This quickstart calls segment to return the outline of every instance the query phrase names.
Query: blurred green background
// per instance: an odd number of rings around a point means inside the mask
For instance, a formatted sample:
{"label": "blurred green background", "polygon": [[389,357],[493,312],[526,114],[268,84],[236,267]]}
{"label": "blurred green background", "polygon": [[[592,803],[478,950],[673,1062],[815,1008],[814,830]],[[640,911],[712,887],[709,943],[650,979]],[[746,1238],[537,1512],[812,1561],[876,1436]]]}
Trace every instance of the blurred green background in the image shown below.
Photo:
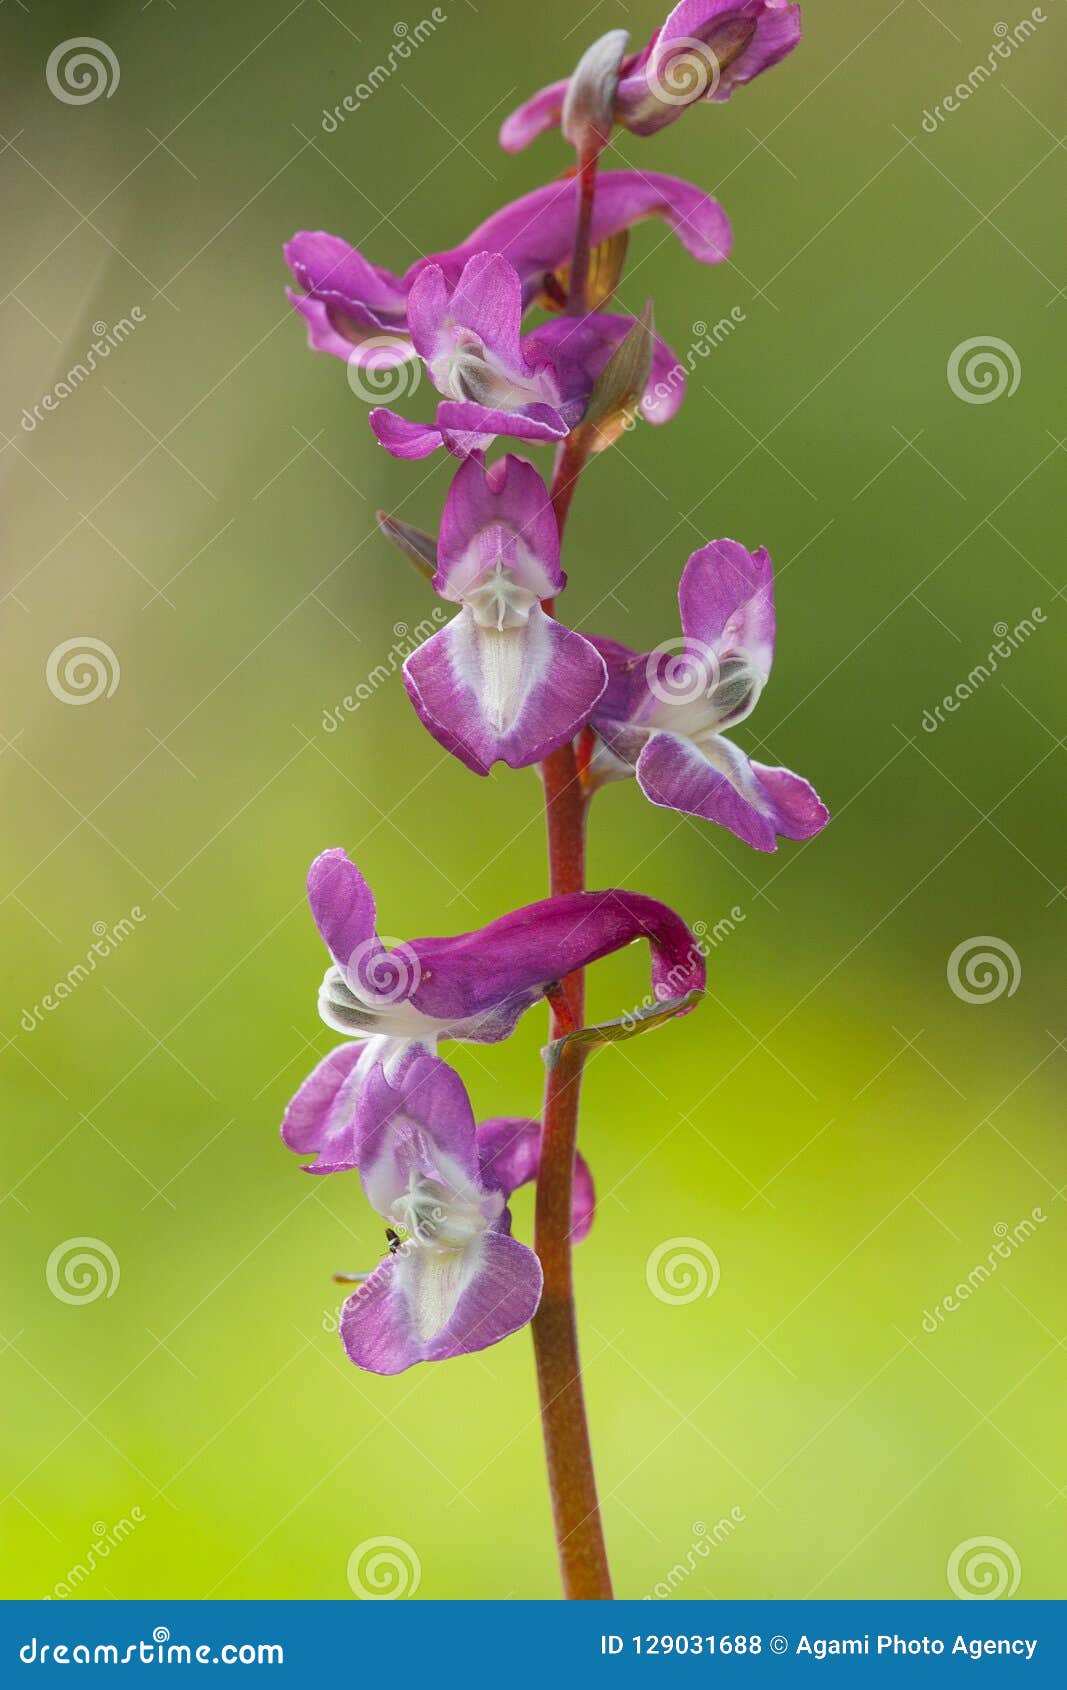
{"label": "blurred green background", "polygon": [[[642,43],[662,15],[657,5],[445,4],[446,20],[334,135],[320,121],[424,14],[330,0],[3,8],[5,425],[3,1085],[0,1564],[5,1595],[62,1594],[93,1543],[121,1539],[74,1588],[87,1596],[346,1597],[350,1552],[384,1535],[411,1546],[425,1596],[550,1597],[558,1591],[527,1334],[476,1357],[382,1381],[351,1368],[335,1335],[333,1270],[369,1267],[383,1243],[354,1175],[310,1181],[276,1138],[283,1104],[331,1037],[314,1014],[323,954],[302,897],[315,852],[343,842],[376,888],[382,931],[399,937],[469,928],[545,890],[537,780],[504,770],[481,783],[430,742],[395,678],[328,733],[323,719],[433,606],[425,587],[376,533],[376,505],[433,528],[453,466],[395,463],[376,447],[341,363],[310,354],[283,297],[282,241],[298,227],[332,229],[398,272],[569,165],[558,135],[508,159],[494,139],[505,112],[620,22]],[[576,1266],[591,1422],[619,1594],[650,1594],[682,1563],[684,1596],[942,1596],[956,1546],[991,1536],[1020,1596],[1065,1596],[1063,1015],[1064,232],[1063,5],[942,123],[922,121],[1019,20],[995,1],[807,5],[805,43],[782,68],[648,141],[622,136],[613,161],[684,175],[720,195],[736,230],[733,261],[704,269],[652,224],[634,232],[623,305],[654,297],[658,327],[680,354],[735,306],[737,327],[697,367],[675,423],[637,429],[597,461],[578,494],[567,543],[568,620],[645,648],[677,634],[676,579],[690,550],[720,534],[769,546],[778,568],[779,656],[771,685],[738,742],[813,779],[835,814],[823,837],[764,859],[727,834],[647,806],[631,783],[607,790],[592,812],[591,881],[654,893],[721,934],[700,1013],[591,1064],[581,1135],[603,1202]],[[448,1049],[482,1115],[538,1111],[543,1018],[533,1013],[506,1046]],[[75,32],[106,40],[122,68],[113,96],[69,106],[45,86],[48,53]],[[48,689],[49,653],[87,635],[110,646],[122,670],[114,696],[72,709]],[[722,1275],[714,1296],[664,1303],[645,1280],[650,1252],[678,1237],[714,1250]],[[121,1270],[112,1295],[64,1303],[45,1282],[51,1252],[83,1236],[106,1244]],[[1022,371],[1015,394],[965,403],[945,375],[954,348],[993,335]],[[1018,988],[971,1004],[949,990],[948,957],[977,935],[995,939]],[[145,321],[32,432],[20,420],[107,326],[137,309]],[[1036,606],[1046,618],[934,733],[922,720]],[[644,995],[646,960],[636,950],[595,970],[592,1009],[610,1016]],[[1035,1207],[1045,1218],[954,1313],[922,1320]],[[32,1009],[123,918],[127,937],[53,1013]],[[404,409],[429,415],[427,386]]]}

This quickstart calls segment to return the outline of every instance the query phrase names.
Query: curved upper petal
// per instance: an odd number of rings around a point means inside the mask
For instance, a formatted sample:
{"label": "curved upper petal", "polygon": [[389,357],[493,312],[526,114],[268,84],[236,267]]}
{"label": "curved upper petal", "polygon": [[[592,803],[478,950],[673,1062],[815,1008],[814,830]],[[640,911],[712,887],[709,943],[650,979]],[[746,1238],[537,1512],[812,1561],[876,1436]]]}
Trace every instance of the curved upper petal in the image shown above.
{"label": "curved upper petal", "polygon": [[676,120],[688,106],[701,101],[725,101],[736,88],[787,56],[801,37],[800,7],[787,0],[681,0],[652,38],[647,48],[626,63],[617,89],[616,119],[634,133],[648,136]]}
{"label": "curved upper petal", "polygon": [[699,648],[720,658],[743,652],[764,679],[769,675],[773,658],[775,631],[772,562],[765,547],[752,552],[736,541],[720,538],[692,553],[682,574],[678,594],[683,634]]}
{"label": "curved upper petal", "polygon": [[323,231],[300,231],[283,249],[285,258],[304,294],[287,290],[289,299],[308,324],[309,344],[359,365],[369,361],[377,369],[387,362],[403,362],[415,356],[406,321],[407,287],[391,272],[371,264],[346,242]]}
{"label": "curved upper petal", "polygon": [[[477,1131],[477,1142],[483,1183],[491,1189],[497,1189],[508,1199],[516,1189],[537,1179],[540,1166],[541,1144],[541,1126],[539,1121],[523,1118],[494,1118],[479,1124]],[[583,1156],[577,1151],[574,1166],[571,1238],[576,1244],[587,1236],[594,1218],[595,1194],[591,1172]]]}
{"label": "curved upper petal", "polygon": [[316,925],[335,963],[346,980],[355,988],[359,984],[361,958],[375,956],[382,948],[376,932],[376,913],[374,897],[366,881],[341,846],[323,851],[312,863],[307,876],[308,899]]}
{"label": "curved upper petal", "polygon": [[[619,170],[599,173],[590,236],[594,247],[620,231],[648,218],[662,219],[694,258],[705,263],[721,262],[728,256],[732,237],[728,219],[716,201],[704,191],[679,178],[660,173]],[[540,290],[543,277],[571,259],[579,184],[574,177],[549,183],[496,212],[458,246],[435,256],[434,261],[456,280],[468,259],[475,253],[488,251],[503,254],[519,273],[527,305]],[[408,285],[427,261],[419,260],[404,278]]]}
{"label": "curved upper petal", "polygon": [[510,114],[499,130],[499,143],[504,150],[515,153],[523,150],[544,131],[559,126],[570,77],[544,87]]}
{"label": "curved upper petal", "polygon": [[455,474],[445,502],[437,544],[438,567],[432,583],[440,596],[457,602],[499,561],[505,561],[512,579],[541,599],[553,596],[564,588],[566,579],[560,567],[558,527],[547,488],[538,470],[528,461],[510,453],[487,468],[478,458],[469,458]]}
{"label": "curved upper petal", "polygon": [[440,1360],[486,1348],[526,1325],[538,1308],[544,1279],[536,1253],[504,1232],[485,1231],[460,1250],[404,1249],[387,1257],[346,1302],[341,1315],[340,1334],[349,1359],[364,1369],[388,1376],[398,1373],[419,1362]]}
{"label": "curved upper petal", "polygon": [[517,769],[537,762],[571,738],[587,721],[606,683],[603,659],[583,637],[552,619],[535,602],[523,626],[500,629],[481,625],[466,607],[446,626],[408,656],[403,668],[404,683],[421,720],[435,738],[476,773],[487,774],[498,759]]}
{"label": "curved upper petal", "polygon": [[776,849],[776,835],[802,841],[821,831],[830,815],[810,784],[789,771],[753,763],[725,737],[713,736],[704,746],[670,732],[655,732],[648,738],[637,759],[636,770],[639,786],[652,803],[719,823],[755,849],[770,852]]}

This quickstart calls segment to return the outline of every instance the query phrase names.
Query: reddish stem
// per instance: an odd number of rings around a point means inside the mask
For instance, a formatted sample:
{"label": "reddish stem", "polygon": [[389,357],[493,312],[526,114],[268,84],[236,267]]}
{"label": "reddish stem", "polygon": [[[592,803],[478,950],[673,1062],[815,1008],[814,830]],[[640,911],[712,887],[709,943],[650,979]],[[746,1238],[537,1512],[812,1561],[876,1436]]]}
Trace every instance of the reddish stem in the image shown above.
{"label": "reddish stem", "polygon": [[569,315],[584,315],[587,309],[587,284],[591,244],[591,228],[595,196],[596,174],[603,143],[600,139],[586,141],[579,155],[578,168],[579,190],[568,297],[566,309]]}
{"label": "reddish stem", "polygon": [[[582,1385],[572,1273],[572,1192],[584,1047],[566,1044],[547,1074],[542,1125],[540,1167],[536,1193],[535,1243],[545,1276],[542,1300],[532,1325],[545,1449],[564,1595],[571,1599],[605,1599],[613,1596],[601,1522]],[[574,745],[568,742],[543,761],[551,893],[556,895],[585,889],[585,798]],[[588,454],[578,434],[570,435],[560,451],[550,495],[562,534],[575,484]],[[552,1039],[558,1039],[583,1024],[584,978],[580,970],[565,979],[550,997]]]}

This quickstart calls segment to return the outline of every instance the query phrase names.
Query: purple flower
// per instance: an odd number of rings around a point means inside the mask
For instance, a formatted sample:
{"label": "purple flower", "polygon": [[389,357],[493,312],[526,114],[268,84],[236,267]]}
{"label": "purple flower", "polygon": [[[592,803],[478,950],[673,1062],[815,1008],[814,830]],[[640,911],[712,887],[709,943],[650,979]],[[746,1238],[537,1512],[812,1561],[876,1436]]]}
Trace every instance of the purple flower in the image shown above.
{"label": "purple flower", "polygon": [[590,642],[547,615],[540,602],[558,595],[567,582],[560,565],[558,528],[543,480],[531,463],[510,454],[486,470],[479,458],[471,458],[458,469],[445,504],[437,549],[438,565],[433,584],[440,596],[462,606],[458,616],[407,657],[402,676],[417,713],[432,735],[477,774],[487,775],[497,759],[517,769],[537,762],[571,738],[586,724],[608,678],[603,660]]}
{"label": "purple flower", "polygon": [[481,1043],[497,1043],[510,1035],[522,1014],[562,978],[641,938],[650,944],[653,1001],[668,1004],[705,985],[704,962],[690,929],[672,910],[652,898],[619,890],[576,893],[543,900],[513,912],[470,934],[410,941],[387,951],[377,934],[374,898],[361,874],[340,847],[323,852],[311,865],[307,883],[312,914],[333,959],[319,991],[319,1013],[328,1026],[351,1039],[322,1059],[291,1100],[282,1123],[282,1139],[292,1150],[318,1158],[307,1170],[321,1175],[359,1167],[377,1087],[405,1088],[410,1070],[444,1038]]}
{"label": "purple flower", "polygon": [[[688,927],[669,907],[649,897],[620,890],[574,893],[541,900],[508,914],[469,934],[407,941],[388,951],[376,933],[375,901],[365,879],[340,847],[317,856],[308,873],[308,891],[313,917],[333,959],[319,993],[319,1013],[327,1025],[349,1037],[369,1040],[375,1047],[367,1066],[383,1067],[397,1079],[414,1043],[432,1052],[441,1038],[493,1044],[509,1036],[520,1018],[555,982],[641,938],[650,944],[653,1000],[666,1003],[704,985],[704,964]],[[329,1077],[334,1092],[342,1071],[335,1066]],[[304,1147],[282,1130],[295,1149]]]}
{"label": "purple flower", "polygon": [[[532,1120],[489,1120],[476,1130],[470,1102],[460,1077],[438,1058],[418,1051],[391,1081],[380,1067],[369,1074],[364,1088],[359,1137],[354,1156],[367,1200],[389,1225],[390,1252],[344,1304],[339,1331],[351,1361],[378,1374],[395,1374],[420,1361],[437,1360],[485,1348],[525,1325],[536,1311],[543,1286],[540,1264],[534,1252],[513,1238],[507,1200],[517,1187],[536,1177],[539,1161],[539,1125]],[[591,1225],[594,1200],[589,1168],[578,1158],[575,1171],[573,1238],[583,1237]],[[330,1128],[323,1114],[323,1143]]]}
{"label": "purple flower", "polygon": [[681,578],[679,600],[683,637],[640,656],[611,641],[595,640],[609,667],[609,684],[592,718],[599,739],[589,771],[595,783],[634,773],[643,792],[655,804],[720,823],[758,850],[776,850],[776,835],[802,841],[821,831],[830,815],[810,784],[794,773],[750,760],[722,731],[749,716],[771,671],[775,627],[771,557],[763,547],[752,554],[737,542],[723,538],[691,554]]}
{"label": "purple flower", "polygon": [[[789,55],[801,38],[800,7],[785,0],[681,0],[643,50],[622,61],[614,106],[615,121],[638,135],[649,135],[675,121],[688,106],[699,101],[724,101],[740,86]],[[545,87],[509,116],[500,131],[500,143],[507,151],[520,151],[541,133],[560,124],[570,78]]]}
{"label": "purple flower", "polygon": [[[299,232],[285,247],[285,257],[302,293],[289,292],[289,298],[307,322],[309,345],[342,358],[375,367],[416,357],[408,320],[408,299],[416,279],[429,265],[440,267],[449,286],[458,284],[468,260],[484,253],[501,255],[518,271],[524,308],[533,303],[544,290],[545,281],[569,261],[576,217],[577,180],[566,178],[549,184],[500,209],[456,248],[416,261],[401,278],[371,263],[340,238],[323,232]],[[600,173],[590,239],[595,245],[647,218],[662,218],[697,261],[714,264],[727,258],[731,241],[730,224],[717,202],[695,186],[670,175],[620,170]]]}
{"label": "purple flower", "polygon": [[[455,286],[450,288],[440,265],[428,264],[413,281],[408,301],[408,321],[414,348],[424,361],[436,389],[445,396],[432,425],[410,422],[387,408],[373,409],[369,421],[378,441],[396,458],[422,458],[443,444],[461,460],[484,450],[500,435],[558,444],[581,418],[598,375],[633,323],[617,314],[593,313],[581,319],[557,318],[521,338],[522,287],[518,272],[501,254],[480,253],[468,260]],[[681,402],[684,383],[672,377],[681,369],[668,346],[657,337],[646,395],[645,415],[654,422],[667,421]]]}
{"label": "purple flower", "polygon": [[371,411],[370,423],[380,443],[398,458],[421,458],[444,443],[459,458],[484,450],[498,434],[558,443],[581,416],[582,402],[561,410],[562,392],[549,349],[521,341],[522,287],[517,271],[502,255],[482,252],[468,260],[453,288],[438,264],[428,264],[415,278],[408,297],[407,318],[413,346],[422,358],[436,389],[446,397],[437,409],[435,426],[411,423],[384,407]]}

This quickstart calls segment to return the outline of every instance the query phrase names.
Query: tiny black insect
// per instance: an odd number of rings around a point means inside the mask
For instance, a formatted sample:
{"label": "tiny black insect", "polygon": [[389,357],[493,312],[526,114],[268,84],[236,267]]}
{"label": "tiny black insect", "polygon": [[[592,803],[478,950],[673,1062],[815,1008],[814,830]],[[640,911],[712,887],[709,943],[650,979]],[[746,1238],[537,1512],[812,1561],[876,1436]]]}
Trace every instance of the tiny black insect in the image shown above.
{"label": "tiny black insect", "polygon": [[401,1243],[399,1235],[393,1228],[388,1227],[384,1230],[390,1254],[394,1254],[399,1250]]}

